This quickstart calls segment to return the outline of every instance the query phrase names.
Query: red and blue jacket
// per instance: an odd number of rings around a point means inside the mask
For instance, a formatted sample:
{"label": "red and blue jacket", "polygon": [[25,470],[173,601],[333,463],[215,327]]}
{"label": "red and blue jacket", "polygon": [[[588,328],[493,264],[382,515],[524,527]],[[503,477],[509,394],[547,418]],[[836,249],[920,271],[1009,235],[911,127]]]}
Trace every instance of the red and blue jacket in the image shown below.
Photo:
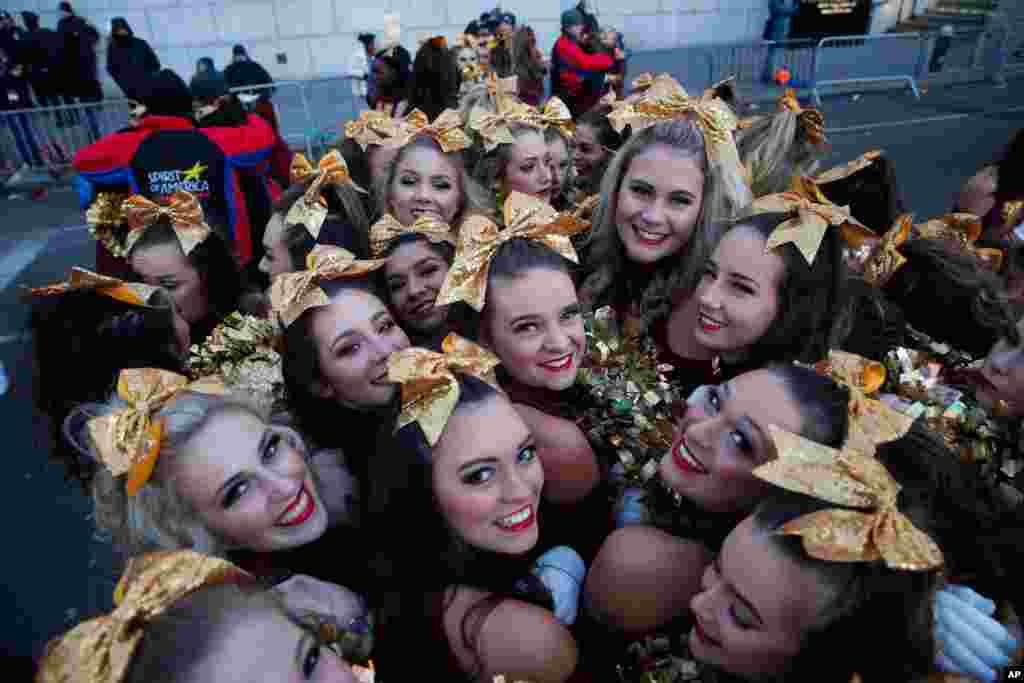
{"label": "red and blue jacket", "polygon": [[[216,127],[196,128],[191,119],[169,116],[145,116],[138,127],[110,134],[78,152],[72,163],[80,175],[83,210],[90,205],[98,191],[111,189],[141,194],[152,199],[166,198],[181,188],[200,197],[210,225],[222,222],[240,264],[245,265],[252,261],[260,248],[253,236],[263,228],[254,229],[241,183],[242,175],[259,177],[268,201],[275,199],[281,190],[268,176],[270,159],[276,138],[273,128],[260,116],[249,114],[246,124],[235,127]],[[152,137],[158,133],[170,133],[165,136]]]}
{"label": "red and blue jacket", "polygon": [[575,40],[563,33],[554,46],[552,53],[552,69],[553,89],[557,92],[574,99],[589,94],[585,92],[585,86],[593,84],[593,90],[598,90],[604,74],[613,68],[615,61],[611,55],[604,53],[587,53]]}

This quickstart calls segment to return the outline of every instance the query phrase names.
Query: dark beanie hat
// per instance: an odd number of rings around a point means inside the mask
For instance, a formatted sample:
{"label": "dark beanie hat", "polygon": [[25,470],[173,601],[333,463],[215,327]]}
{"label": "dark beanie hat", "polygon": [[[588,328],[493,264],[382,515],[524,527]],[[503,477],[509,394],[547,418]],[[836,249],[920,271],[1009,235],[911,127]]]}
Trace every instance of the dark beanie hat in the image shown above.
{"label": "dark beanie hat", "polygon": [[244,46],[240,44],[235,44],[232,50],[232,54],[235,56],[243,55],[248,56],[247,50]]}
{"label": "dark beanie hat", "polygon": [[21,14],[23,22],[28,30],[35,30],[39,28],[39,15],[30,11],[23,11]]}
{"label": "dark beanie hat", "polygon": [[565,10],[561,15],[561,24],[563,28],[567,28],[571,26],[584,24],[584,18],[581,12],[576,9]]}
{"label": "dark beanie hat", "polygon": [[148,114],[168,116],[192,117],[192,96],[187,85],[174,71],[165,68],[143,80],[138,84],[135,99],[146,106]]}
{"label": "dark beanie hat", "polygon": [[69,2],[61,2],[58,7],[59,11],[65,11],[70,13],[74,13],[73,12],[72,8]]}
{"label": "dark beanie hat", "polygon": [[124,17],[116,17],[111,20],[111,32],[115,31],[119,29],[123,29],[132,34],[132,30]]}

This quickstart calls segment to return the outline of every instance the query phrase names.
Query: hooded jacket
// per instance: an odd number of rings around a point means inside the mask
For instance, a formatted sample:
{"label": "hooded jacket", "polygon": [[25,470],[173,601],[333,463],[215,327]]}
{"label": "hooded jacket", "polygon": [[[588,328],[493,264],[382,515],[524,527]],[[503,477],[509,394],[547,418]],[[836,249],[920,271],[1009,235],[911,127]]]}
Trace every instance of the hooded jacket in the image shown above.
{"label": "hooded jacket", "polygon": [[[129,99],[136,99],[141,81],[161,69],[160,61],[150,46],[146,41],[135,36],[125,19],[119,17],[112,20],[112,31],[107,52],[107,71],[119,87]],[[115,35],[119,29],[127,30],[128,35],[124,36]]]}

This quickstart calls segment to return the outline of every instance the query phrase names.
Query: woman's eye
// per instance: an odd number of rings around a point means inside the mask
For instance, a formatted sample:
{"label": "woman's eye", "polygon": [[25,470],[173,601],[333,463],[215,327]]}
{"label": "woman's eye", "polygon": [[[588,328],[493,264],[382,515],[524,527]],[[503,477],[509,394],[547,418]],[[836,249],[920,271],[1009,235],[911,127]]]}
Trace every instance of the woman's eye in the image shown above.
{"label": "woman's eye", "polygon": [[744,453],[749,453],[753,450],[749,439],[739,431],[732,431],[729,438],[732,440],[734,446]]}
{"label": "woman's eye", "polygon": [[404,186],[410,187],[415,185],[416,183],[415,179],[407,177],[400,179],[400,183]]}
{"label": "woman's eye", "polygon": [[277,456],[279,447],[282,439],[281,434],[276,434],[271,435],[266,444],[263,454],[262,454],[264,462],[270,462]]}
{"label": "woman's eye", "polygon": [[581,315],[581,310],[579,306],[573,306],[566,309],[562,312],[562,320],[572,320]]}
{"label": "woman's eye", "polygon": [[536,168],[535,164],[530,163],[520,166],[520,171],[525,174],[530,173]]}
{"label": "woman's eye", "polygon": [[471,485],[478,485],[486,483],[495,477],[495,469],[490,467],[485,467],[466,473],[463,477],[463,483]]}
{"label": "woman's eye", "polygon": [[389,291],[393,293],[397,292],[403,288],[405,282],[399,281],[393,281],[389,283]]}
{"label": "woman's eye", "polygon": [[433,186],[436,189],[440,191],[446,191],[451,189],[451,184],[442,180],[441,182],[435,182]]}
{"label": "woman's eye", "polygon": [[338,357],[345,357],[350,356],[354,354],[359,350],[360,346],[359,344],[353,344],[341,347],[340,347],[337,352]]}
{"label": "woman's eye", "polygon": [[431,276],[435,274],[439,271],[439,266],[428,266],[420,271],[420,275],[425,278]]}
{"label": "woman's eye", "polygon": [[528,464],[533,462],[537,459],[536,446],[528,446],[520,451],[518,458],[520,464]]}
{"label": "woman's eye", "polygon": [[379,333],[382,334],[386,334],[390,332],[396,328],[396,323],[392,320],[388,319],[382,322]]}
{"label": "woman's eye", "polygon": [[716,414],[721,408],[721,401],[716,388],[709,388],[707,394],[707,405],[713,409]]}
{"label": "woman's eye", "polygon": [[228,509],[237,503],[240,498],[245,495],[248,489],[248,483],[243,481],[244,482],[239,482],[232,486],[225,495],[222,505],[223,509]]}
{"label": "woman's eye", "polygon": [[527,333],[536,331],[538,327],[536,323],[524,323],[514,328],[514,332],[518,334]]}
{"label": "woman's eye", "polygon": [[676,204],[683,206],[689,206],[694,202],[688,197],[673,197],[672,201]]}
{"label": "woman's eye", "polygon": [[643,196],[648,196],[652,194],[652,193],[649,187],[638,185],[634,185],[629,189],[635,194]]}
{"label": "woman's eye", "polygon": [[733,288],[745,294],[750,295],[755,294],[755,290],[750,286],[742,283],[734,283]]}
{"label": "woman's eye", "polygon": [[739,628],[743,630],[747,630],[753,628],[754,624],[742,611],[737,609],[735,605],[730,605],[729,612],[730,616]]}
{"label": "woman's eye", "polygon": [[320,655],[321,645],[314,645],[309,651],[303,661],[303,674],[307,679],[312,678],[320,659]]}

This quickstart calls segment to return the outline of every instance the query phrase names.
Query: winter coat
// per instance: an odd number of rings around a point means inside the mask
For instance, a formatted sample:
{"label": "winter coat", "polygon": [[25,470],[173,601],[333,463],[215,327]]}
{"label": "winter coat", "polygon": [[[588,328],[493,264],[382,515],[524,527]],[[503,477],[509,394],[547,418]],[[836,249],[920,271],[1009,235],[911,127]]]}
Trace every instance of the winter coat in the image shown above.
{"label": "winter coat", "polygon": [[112,36],[110,40],[107,52],[107,71],[118,86],[128,98],[134,98],[135,84],[155,72],[161,69],[160,61],[148,43],[144,40],[131,35],[122,37]]}

